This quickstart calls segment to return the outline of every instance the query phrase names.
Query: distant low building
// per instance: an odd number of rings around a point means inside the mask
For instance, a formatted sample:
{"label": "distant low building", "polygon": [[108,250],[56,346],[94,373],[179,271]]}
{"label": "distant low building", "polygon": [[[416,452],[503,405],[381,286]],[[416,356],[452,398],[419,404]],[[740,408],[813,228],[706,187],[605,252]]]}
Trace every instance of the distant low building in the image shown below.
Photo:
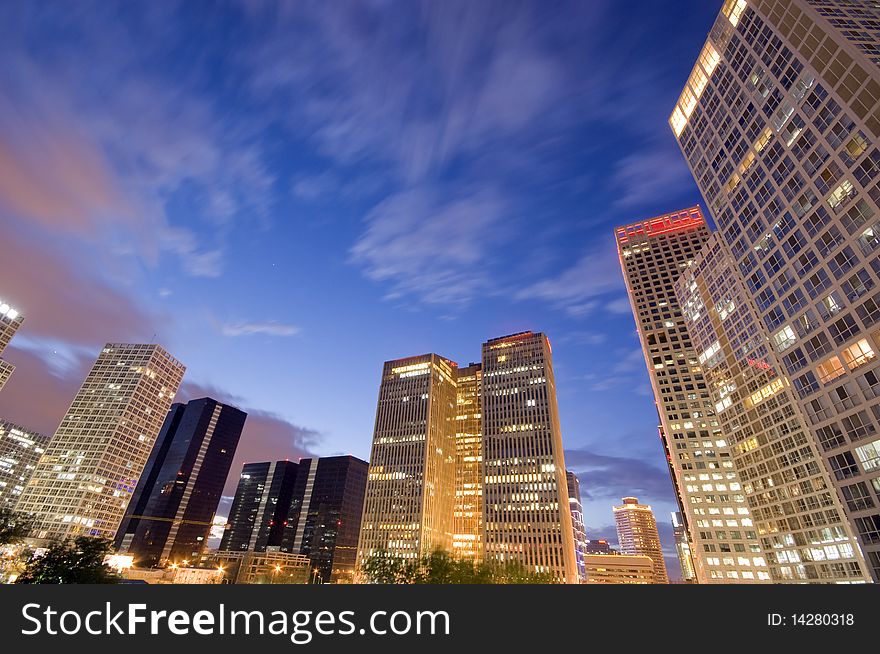
{"label": "distant low building", "polygon": [[203,568],[181,567],[174,565],[165,568],[129,568],[121,573],[125,581],[140,581],[150,584],[223,584],[225,577],[224,572],[215,568]]}
{"label": "distant low building", "polygon": [[600,554],[586,554],[584,558],[587,584],[652,584],[657,583],[654,572],[654,562],[650,557],[642,555]]}
{"label": "distant low building", "polygon": [[228,583],[239,584],[310,584],[310,573],[311,559],[305,555],[282,552],[274,549],[258,552],[246,551],[242,552],[220,551],[208,559],[211,565],[222,571]]}

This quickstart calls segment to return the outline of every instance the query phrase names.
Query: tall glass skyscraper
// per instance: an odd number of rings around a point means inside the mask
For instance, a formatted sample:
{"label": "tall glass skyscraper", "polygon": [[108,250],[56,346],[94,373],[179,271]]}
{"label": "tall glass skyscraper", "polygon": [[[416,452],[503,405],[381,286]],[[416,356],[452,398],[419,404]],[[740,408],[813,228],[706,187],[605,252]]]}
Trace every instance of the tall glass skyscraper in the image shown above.
{"label": "tall glass skyscraper", "polygon": [[35,515],[35,525],[32,536],[38,539],[71,537],[81,535],[114,538],[185,371],[185,367],[157,344],[116,344],[110,343],[105,346],[78,392],[35,470],[19,502],[17,510]]}
{"label": "tall glass skyscraper", "polygon": [[697,580],[701,583],[755,583],[769,581],[770,575],[732,457],[730,448],[721,431],[702,368],[706,360],[706,353],[697,353],[672,285],[688,267],[709,237],[709,231],[699,206],[617,228],[616,233],[620,261],[661,424],[660,433],[680,505],[686,516]]}
{"label": "tall glass skyscraper", "polygon": [[171,407],[129,504],[115,540],[117,550],[134,556],[136,564],[141,567],[151,567],[170,561],[195,560],[203,551],[247,415],[235,407],[222,404],[210,398],[202,398]]}
{"label": "tall glass skyscraper", "polygon": [[[6,348],[14,335],[20,327],[24,319],[20,312],[6,301],[0,299],[0,356],[2,356]],[[0,391],[13,373],[15,366],[0,358]]]}
{"label": "tall glass skyscraper", "polygon": [[261,552],[276,548],[280,551],[299,473],[299,463],[285,460],[268,462],[248,463],[243,466],[220,546],[219,550],[238,552],[244,551]]}
{"label": "tall glass skyscraper", "polygon": [[[876,145],[880,134],[880,6],[869,0],[726,0],[670,119],[670,125],[718,225],[719,233],[754,305],[760,328],[779,363],[775,379],[798,404],[814,445],[820,451],[853,530],[858,536],[875,580],[880,578],[880,359],[875,355],[880,344],[880,151]],[[808,534],[805,543],[778,542],[787,557],[797,544],[814,550],[809,561],[779,557],[778,564],[798,576],[826,560],[825,546],[846,542],[832,522],[816,522],[820,507],[805,506],[789,519],[788,532]],[[747,483],[769,488],[778,469],[770,460],[758,465],[756,477]],[[774,485],[769,511],[806,500]],[[741,407],[759,387],[731,399]],[[737,435],[745,446],[750,437]]]}
{"label": "tall glass skyscraper", "polygon": [[695,347],[704,358],[702,367],[715,407],[715,413],[727,441],[732,444],[731,453],[774,582],[859,582],[865,579],[864,561],[829,477],[786,376],[780,374],[780,364],[739,273],[718,233],[714,233],[690,266],[674,285]]}
{"label": "tall glass skyscraper", "polygon": [[639,504],[636,497],[624,497],[622,505],[612,507],[613,509],[621,554],[629,555],[641,555],[649,557],[653,561],[654,583],[661,584],[668,584],[668,577],[655,517],[650,506]]}
{"label": "tall glass skyscraper", "polygon": [[49,437],[4,420],[0,420],[0,508],[14,509],[15,508],[49,441]]}
{"label": "tall glass skyscraper", "polygon": [[482,405],[484,449],[484,546],[487,559],[515,560],[534,570],[553,573],[563,583],[578,583],[578,576],[552,358],[549,339],[543,333],[524,332],[490,340],[483,344],[482,353],[483,372]]}
{"label": "tall glass skyscraper", "polygon": [[569,504],[572,521],[576,560],[579,578],[583,581],[586,577],[586,573],[584,563],[584,557],[586,554],[587,542],[584,519],[579,480],[576,474],[571,471],[566,471],[567,488],[569,499]]}
{"label": "tall glass skyscraper", "polygon": [[451,552],[453,548],[453,518],[455,503],[456,418],[457,406],[456,364],[434,353],[386,362],[383,368],[358,549],[359,560],[380,552],[407,558],[415,558],[439,548]]}
{"label": "tall glass skyscraper", "polygon": [[313,583],[351,582],[354,576],[357,549],[368,470],[368,463],[352,456],[334,456],[301,459],[281,543],[281,551],[309,556]]}
{"label": "tall glass skyscraper", "polygon": [[482,541],[483,497],[483,452],[481,395],[482,383],[482,366],[478,363],[473,363],[467,367],[456,369],[457,400],[455,430],[456,457],[455,484],[455,502],[453,526],[453,552],[458,558],[481,559],[483,555]]}

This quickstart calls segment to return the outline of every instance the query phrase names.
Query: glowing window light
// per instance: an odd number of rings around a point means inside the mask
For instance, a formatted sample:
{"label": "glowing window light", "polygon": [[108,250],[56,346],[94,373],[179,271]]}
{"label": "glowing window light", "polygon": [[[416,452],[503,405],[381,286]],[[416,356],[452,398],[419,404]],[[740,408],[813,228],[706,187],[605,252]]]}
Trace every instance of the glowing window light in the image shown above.
{"label": "glowing window light", "polygon": [[747,5],[745,0],[727,0],[722,9],[722,13],[727,17],[734,28],[737,26],[745,10]]}

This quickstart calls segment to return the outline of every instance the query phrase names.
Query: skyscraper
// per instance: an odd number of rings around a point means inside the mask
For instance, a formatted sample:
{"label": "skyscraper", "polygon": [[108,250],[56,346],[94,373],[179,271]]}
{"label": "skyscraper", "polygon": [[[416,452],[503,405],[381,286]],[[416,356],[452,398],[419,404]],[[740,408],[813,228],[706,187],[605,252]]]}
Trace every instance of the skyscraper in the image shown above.
{"label": "skyscraper", "polygon": [[654,572],[654,583],[668,584],[668,577],[656,522],[652,509],[649,505],[639,504],[637,498],[631,497],[624,497],[622,505],[613,507],[619,545],[623,554],[632,555],[642,555],[650,557],[653,562]]}
{"label": "skyscraper", "polygon": [[691,551],[690,536],[680,512],[672,512],[671,516],[676,549],[679,561],[683,581],[693,582],[696,578]]}
{"label": "skyscraper", "polygon": [[20,500],[17,509],[35,515],[35,527],[32,535],[38,539],[84,535],[113,538],[116,533],[185,371],[185,367],[157,344],[111,344],[104,347],[51,440]]}
{"label": "skyscraper", "polygon": [[456,364],[434,353],[385,362],[380,388],[358,551],[359,560],[380,552],[407,558],[415,558],[439,548],[452,552],[453,517],[455,504],[456,414],[457,401]]}
{"label": "skyscraper", "polygon": [[309,556],[312,580],[324,583],[352,581],[355,569],[357,549],[369,464],[352,456],[334,456],[315,459],[301,459],[281,543],[281,551]]}
{"label": "skyscraper", "polygon": [[[618,228],[616,232],[620,260],[661,424],[660,434],[681,507],[684,511],[693,546],[692,552],[697,580],[701,583],[749,583],[770,580],[770,576],[732,458],[730,447],[723,438],[702,369],[707,354],[697,354],[672,286],[709,238],[709,231],[699,206]],[[697,529],[694,525],[708,520],[711,528]]]}
{"label": "skyscraper", "polygon": [[151,567],[167,561],[195,560],[203,551],[247,415],[238,409],[204,397],[185,404],[172,404],[116,535],[115,544],[118,551],[132,554],[140,567]]}
{"label": "skyscraper", "polygon": [[15,509],[21,495],[49,441],[49,437],[4,420],[0,420],[0,508]]}
{"label": "skyscraper", "polygon": [[[732,445],[731,456],[739,476],[773,581],[783,582],[849,582],[869,579],[858,544],[850,529],[819,451],[807,427],[808,422],[798,406],[788,378],[780,373],[780,364],[734,263],[723,240],[715,232],[675,285],[676,293],[696,349],[701,353],[702,366],[725,440]],[[697,521],[697,529],[712,528],[709,517]]]}
{"label": "skyscraper", "polygon": [[219,550],[239,552],[243,551],[264,552],[269,548],[281,548],[299,471],[298,462],[285,461],[248,463],[243,466]]}
{"label": "skyscraper", "polygon": [[587,543],[581,499],[579,479],[576,474],[570,471],[566,471],[567,488],[570,510],[572,521],[577,568],[580,579],[583,580],[585,576],[584,557],[586,553]]}
{"label": "skyscraper", "polygon": [[[24,319],[18,310],[14,308],[8,303],[0,299],[0,357],[2,355],[14,335],[21,325]],[[0,389],[1,391],[16,367],[0,358]]]}
{"label": "skyscraper", "polygon": [[456,459],[455,504],[453,526],[453,553],[459,558],[481,559],[483,554],[482,539],[483,446],[481,404],[482,366],[477,362],[467,367],[458,369],[456,374],[457,394],[457,409],[455,427]]}
{"label": "skyscraper", "polygon": [[[821,451],[853,529],[857,533],[875,580],[880,578],[880,387],[877,328],[880,323],[880,185],[880,150],[876,147],[880,132],[880,53],[877,48],[880,7],[865,0],[726,0],[669,121],[750,296],[779,363],[776,381],[790,384],[814,442]],[[826,526],[798,520],[792,527],[821,531]],[[801,562],[782,561],[796,569]],[[770,477],[762,471],[759,484]]]}
{"label": "skyscraper", "polygon": [[564,583],[578,583],[578,576],[554,377],[549,339],[543,333],[524,332],[487,341],[482,347],[482,403],[484,456],[484,547],[487,559],[515,560],[534,570],[553,573]]}

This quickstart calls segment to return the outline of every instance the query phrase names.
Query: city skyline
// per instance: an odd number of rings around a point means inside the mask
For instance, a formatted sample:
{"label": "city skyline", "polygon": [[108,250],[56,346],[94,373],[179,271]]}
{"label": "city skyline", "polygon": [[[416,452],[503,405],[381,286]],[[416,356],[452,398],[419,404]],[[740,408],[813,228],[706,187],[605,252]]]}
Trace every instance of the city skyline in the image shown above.
{"label": "city skyline", "polygon": [[[700,200],[664,123],[718,8],[696,1],[674,18],[644,2],[623,22],[611,3],[571,3],[552,21],[536,2],[503,19],[498,7],[387,20],[368,72],[398,58],[408,67],[388,69],[410,84],[439,61],[401,48],[411,20],[417,43],[437,44],[476,62],[480,27],[500,28],[496,54],[469,75],[443,67],[448,111],[406,106],[395,96],[390,113],[415,145],[422,121],[443,120],[449,140],[404,153],[357,141],[347,160],[344,139],[329,140],[342,122],[337,114],[323,122],[310,112],[307,130],[277,136],[267,127],[278,115],[252,111],[255,95],[267,113],[290,92],[290,70],[268,64],[297,61],[289,51],[251,63],[238,60],[254,31],[273,19],[257,10],[244,16],[231,41],[184,9],[167,35],[158,27],[168,14],[136,16],[117,9],[97,11],[61,36],[50,5],[37,22],[26,7],[5,7],[4,25],[21,24],[21,33],[3,38],[4,82],[22,91],[0,107],[3,160],[30,181],[40,180],[31,156],[57,162],[54,203],[39,204],[22,189],[47,192],[43,185],[1,188],[4,246],[22,254],[3,258],[4,293],[28,318],[5,355],[18,369],[0,396],[0,416],[44,433],[53,433],[95,353],[106,340],[160,343],[189,366],[178,401],[207,395],[240,407],[250,415],[236,463],[319,454],[368,455],[378,362],[420,351],[439,351],[463,363],[477,355],[468,344],[524,329],[544,330],[553,341],[566,464],[581,476],[588,538],[613,538],[611,504],[622,495],[634,493],[657,508],[667,557],[675,556],[667,516],[675,507],[658,441],[644,374],[633,361],[636,344],[606,228]],[[358,27],[370,22],[349,7],[334,25],[327,15],[282,16],[285,29],[317,23],[333,65],[319,70],[336,96],[314,98],[319,107],[344,95],[364,69],[353,69],[333,34],[337,27],[360,47]],[[403,218],[413,210],[443,224],[456,288],[470,289],[470,304],[453,294],[433,265],[425,279],[409,257],[425,234]],[[505,98],[531,86],[536,76],[552,86],[537,95],[586,110],[556,128],[557,115],[546,121],[540,97],[513,112]],[[133,74],[117,101],[103,108],[69,81],[90,70],[97,88],[117,83],[117,62]],[[485,197],[462,184],[469,166],[487,170],[480,153],[500,154],[510,165],[483,185],[498,192]],[[356,95],[360,131],[388,134],[372,96]],[[510,255],[488,255],[486,232],[503,224],[514,246]],[[230,90],[215,80],[241,73],[248,106],[228,106]],[[94,186],[79,188],[64,162],[93,162]],[[343,413],[312,390],[330,384],[350,398]],[[125,47],[132,30],[147,51],[161,52],[154,64]],[[144,93],[155,97],[154,113],[129,120]],[[265,205],[242,207],[241,188],[251,184]],[[540,236],[519,241],[535,215],[549,227]],[[644,178],[660,166],[674,178],[658,185]],[[130,150],[115,151],[119,128],[130,130]],[[429,169],[401,182],[400,169],[417,169],[422,154]],[[526,162],[532,183],[522,186],[518,158],[537,157]],[[52,38],[53,48],[35,51],[31,43],[42,35]],[[179,56],[192,63],[193,79],[173,66]],[[488,262],[495,287],[473,272]],[[470,25],[459,43],[448,25]],[[534,34],[522,35],[522,23],[545,25]],[[371,337],[355,345],[352,324]],[[71,286],[56,293],[50,280],[62,278]],[[23,154],[20,139],[42,133]],[[252,209],[267,222],[239,220]],[[35,387],[43,392],[39,407],[30,398]],[[266,190],[259,171],[276,177]],[[235,179],[220,178],[223,167],[235,172]],[[228,42],[244,46],[225,56]],[[381,245],[388,259],[372,257]]]}

